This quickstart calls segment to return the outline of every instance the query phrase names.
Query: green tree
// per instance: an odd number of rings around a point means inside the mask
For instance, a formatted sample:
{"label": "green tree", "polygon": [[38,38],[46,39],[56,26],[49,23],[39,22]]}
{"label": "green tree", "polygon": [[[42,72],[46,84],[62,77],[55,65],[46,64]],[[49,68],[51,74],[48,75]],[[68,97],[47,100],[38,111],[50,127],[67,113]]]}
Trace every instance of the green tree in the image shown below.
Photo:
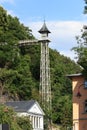
{"label": "green tree", "polygon": [[87,0],[83,0],[85,1],[84,12],[86,15],[87,13]]}
{"label": "green tree", "polygon": [[0,6],[0,40],[2,36],[3,38],[2,33],[4,35],[3,31],[7,30],[8,25],[8,21],[6,13],[7,13],[6,10],[2,9],[4,8]]}
{"label": "green tree", "polygon": [[20,127],[22,130],[33,130],[31,125],[30,122],[29,117],[25,117],[21,116],[23,117],[17,117],[17,123]]}
{"label": "green tree", "polygon": [[4,105],[0,104],[0,124],[8,124],[10,128],[10,130],[32,130],[32,128],[30,122],[29,117],[18,117],[17,115],[11,107],[8,107]]}
{"label": "green tree", "polygon": [[[71,112],[72,108],[72,102],[70,97],[68,96],[63,96],[62,99],[62,103],[61,110],[62,108],[61,112],[62,111],[60,115],[60,120],[62,125],[61,129],[63,130],[67,130],[67,128],[72,127],[72,110]],[[64,106],[64,107],[63,108],[63,106]]]}
{"label": "green tree", "polygon": [[[70,126],[72,126],[72,121],[71,123],[72,115],[72,88],[71,81],[65,76],[68,74],[77,73],[81,71],[81,70],[78,64],[77,64],[73,61],[72,61],[68,58],[64,56],[59,54],[56,50],[51,50],[50,48],[50,54],[51,70],[51,77],[52,81],[51,79],[52,93],[52,121],[57,124],[62,124],[64,130],[64,125],[65,127]],[[64,110],[67,109],[67,116],[66,114]],[[67,105],[66,103],[67,101]]]}
{"label": "green tree", "polygon": [[16,121],[16,115],[13,110],[13,109],[6,106],[0,104],[0,124],[6,124],[4,123],[8,124],[11,130],[22,130],[19,126]]}
{"label": "green tree", "polygon": [[[74,51],[77,56],[76,55],[77,61],[77,63],[81,65],[83,68],[82,72],[86,79],[87,77],[87,73],[86,75],[87,69],[87,27],[85,24],[81,30],[81,34],[77,36],[76,37],[77,43],[77,47],[73,47],[72,50],[74,50]],[[84,13],[87,14],[87,0],[85,0],[85,4],[86,4],[84,7]]]}
{"label": "green tree", "polygon": [[[27,27],[20,23],[19,19],[16,17],[12,17],[12,16],[7,14],[7,11],[0,7],[0,24],[1,22],[0,31],[1,32],[0,39],[0,81],[1,87],[0,85],[2,92],[1,90],[1,95],[7,95],[8,93],[8,97],[11,97],[16,100],[17,99],[22,99],[20,98],[29,99],[32,97],[32,90],[35,85],[34,82],[33,84],[34,79],[32,75],[30,66],[31,66],[30,60],[30,56],[29,55],[28,56],[26,51],[25,52],[23,55],[22,50],[20,47],[19,49],[18,42],[19,40],[32,39],[34,39],[34,36],[32,35],[32,31]],[[23,50],[26,50],[25,48],[24,47]],[[25,87],[25,91],[23,90]]]}

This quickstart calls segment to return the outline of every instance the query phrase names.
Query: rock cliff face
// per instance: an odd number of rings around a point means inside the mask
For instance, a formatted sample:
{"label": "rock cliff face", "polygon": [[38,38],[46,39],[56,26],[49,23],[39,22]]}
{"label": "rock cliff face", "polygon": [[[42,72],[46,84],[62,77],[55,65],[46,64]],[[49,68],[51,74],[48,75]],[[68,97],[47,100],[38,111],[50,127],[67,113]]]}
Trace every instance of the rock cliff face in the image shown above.
{"label": "rock cliff face", "polygon": [[57,126],[52,126],[52,130],[60,130],[60,125],[55,125]]}
{"label": "rock cliff face", "polygon": [[9,96],[7,95],[3,95],[1,96],[0,97],[0,103],[4,103],[8,101],[19,101],[20,100],[18,96],[19,95],[11,96],[13,95]]}
{"label": "rock cliff face", "polygon": [[3,96],[1,97],[0,98],[0,103],[5,103],[6,102],[6,98]]}

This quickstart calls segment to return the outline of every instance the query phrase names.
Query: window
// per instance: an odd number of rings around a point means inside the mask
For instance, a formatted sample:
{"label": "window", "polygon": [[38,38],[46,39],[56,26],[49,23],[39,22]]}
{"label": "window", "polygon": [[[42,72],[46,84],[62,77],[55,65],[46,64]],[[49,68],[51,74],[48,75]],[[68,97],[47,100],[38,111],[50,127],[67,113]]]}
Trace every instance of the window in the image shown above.
{"label": "window", "polygon": [[85,106],[84,110],[85,108],[85,113],[87,113],[87,100],[85,100],[85,105],[84,108]]}
{"label": "window", "polygon": [[87,90],[87,79],[84,83],[84,86]]}

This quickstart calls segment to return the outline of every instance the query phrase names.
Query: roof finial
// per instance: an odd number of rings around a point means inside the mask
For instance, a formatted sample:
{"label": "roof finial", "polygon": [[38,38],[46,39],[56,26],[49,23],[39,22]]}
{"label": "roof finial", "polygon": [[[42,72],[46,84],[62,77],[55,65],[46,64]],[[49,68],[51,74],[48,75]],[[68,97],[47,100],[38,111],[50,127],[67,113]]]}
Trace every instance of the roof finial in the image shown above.
{"label": "roof finial", "polygon": [[45,22],[45,16],[44,18],[44,24]]}
{"label": "roof finial", "polygon": [[45,15],[44,17],[44,24],[45,22]]}

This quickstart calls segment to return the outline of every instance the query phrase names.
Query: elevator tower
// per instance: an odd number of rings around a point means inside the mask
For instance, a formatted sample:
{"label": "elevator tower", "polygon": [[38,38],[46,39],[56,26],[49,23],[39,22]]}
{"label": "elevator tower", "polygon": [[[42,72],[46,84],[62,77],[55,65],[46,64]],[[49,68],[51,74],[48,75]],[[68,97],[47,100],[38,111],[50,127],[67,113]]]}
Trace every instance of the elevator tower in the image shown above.
{"label": "elevator tower", "polygon": [[41,47],[41,53],[40,57],[41,55],[40,62],[40,83],[39,92],[42,105],[43,103],[44,108],[46,107],[49,111],[51,108],[51,90],[50,75],[50,67],[49,52],[49,44],[50,40],[48,38],[48,34],[51,33],[48,29],[45,22],[44,23],[41,29],[38,31],[41,35],[41,39],[37,40],[25,40],[19,41],[19,46],[23,46],[36,45],[40,45]]}
{"label": "elevator tower", "polygon": [[39,92],[41,97],[41,101],[44,106],[45,107],[49,109],[51,109],[51,90],[50,75],[50,67],[49,52],[49,47],[48,47],[50,40],[48,39],[48,35],[50,32],[47,27],[45,23],[45,21],[42,27],[39,31],[39,32],[41,35],[41,39],[39,41],[41,44],[41,52],[40,67],[40,85]]}

